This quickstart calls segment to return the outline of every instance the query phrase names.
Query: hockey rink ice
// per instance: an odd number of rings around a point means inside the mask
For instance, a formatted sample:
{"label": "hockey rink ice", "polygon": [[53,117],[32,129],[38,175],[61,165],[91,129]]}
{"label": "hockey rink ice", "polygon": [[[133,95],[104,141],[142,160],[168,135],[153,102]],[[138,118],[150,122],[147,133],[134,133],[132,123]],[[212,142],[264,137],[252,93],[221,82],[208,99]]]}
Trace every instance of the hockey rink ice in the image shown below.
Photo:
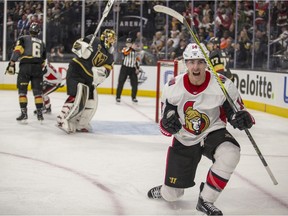
{"label": "hockey rink ice", "polygon": [[[57,92],[50,95],[52,106],[52,114],[44,114],[45,121],[41,125],[33,114],[34,102],[31,90],[28,94],[28,125],[21,125],[15,121],[20,112],[17,91],[0,91],[1,104],[0,109],[1,122],[0,127],[0,215],[203,215],[195,210],[197,203],[200,183],[205,180],[211,162],[203,156],[199,165],[196,177],[196,185],[186,190],[184,196],[176,202],[169,203],[162,200],[151,200],[147,198],[147,192],[150,188],[162,184],[164,178],[166,151],[172,139],[161,135],[155,122],[155,98],[139,97],[138,105],[132,104],[130,97],[124,96],[120,105],[115,104],[115,95],[99,95],[99,104],[98,109],[92,121],[93,133],[79,133],[68,135],[56,127],[56,118],[66,98],[66,94]],[[279,184],[274,186],[267,172],[244,131],[235,130],[229,125],[228,130],[234,135],[241,145],[241,160],[227,186],[215,204],[226,215],[288,215],[288,119],[253,110],[249,110],[256,120],[256,124],[250,131]]]}

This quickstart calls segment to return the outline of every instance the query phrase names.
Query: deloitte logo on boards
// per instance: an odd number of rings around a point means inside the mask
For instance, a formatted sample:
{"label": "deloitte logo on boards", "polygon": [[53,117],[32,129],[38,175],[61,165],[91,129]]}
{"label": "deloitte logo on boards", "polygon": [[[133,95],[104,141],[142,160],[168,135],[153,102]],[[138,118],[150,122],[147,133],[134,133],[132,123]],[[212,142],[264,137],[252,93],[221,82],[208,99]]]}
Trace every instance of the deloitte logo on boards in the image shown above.
{"label": "deloitte logo on boards", "polygon": [[251,78],[249,74],[247,74],[245,79],[240,79],[238,75],[233,73],[235,80],[234,82],[238,89],[241,94],[244,94],[254,96],[259,96],[264,98],[273,99],[274,97],[272,83],[268,81],[267,81],[265,76],[262,76],[256,75],[256,77]]}
{"label": "deloitte logo on boards", "polygon": [[284,80],[284,91],[283,98],[285,103],[288,103],[288,96],[287,94],[288,90],[288,86],[287,88],[288,82],[287,77],[285,77]]}

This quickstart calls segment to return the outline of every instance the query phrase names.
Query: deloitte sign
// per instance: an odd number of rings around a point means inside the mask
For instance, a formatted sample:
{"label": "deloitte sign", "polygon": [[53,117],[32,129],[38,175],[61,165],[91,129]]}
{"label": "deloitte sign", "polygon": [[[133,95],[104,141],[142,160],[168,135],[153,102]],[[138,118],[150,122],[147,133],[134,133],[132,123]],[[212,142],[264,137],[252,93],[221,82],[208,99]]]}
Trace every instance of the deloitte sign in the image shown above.
{"label": "deloitte sign", "polygon": [[237,74],[233,73],[235,79],[234,82],[238,89],[241,94],[251,95],[252,96],[256,96],[269,99],[273,99],[273,94],[272,90],[273,90],[272,82],[268,81],[266,76],[259,75],[251,76],[251,78],[249,74],[246,74],[246,77],[242,77],[240,78]]}

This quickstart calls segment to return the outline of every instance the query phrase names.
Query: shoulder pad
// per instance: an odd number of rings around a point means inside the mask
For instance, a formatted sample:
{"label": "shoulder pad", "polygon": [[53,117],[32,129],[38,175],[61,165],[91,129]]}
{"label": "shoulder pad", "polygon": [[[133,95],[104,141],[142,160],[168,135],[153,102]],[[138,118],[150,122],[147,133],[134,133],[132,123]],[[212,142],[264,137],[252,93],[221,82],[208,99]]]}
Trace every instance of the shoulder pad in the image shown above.
{"label": "shoulder pad", "polygon": [[176,81],[176,79],[174,78],[169,81],[168,86],[174,85]]}

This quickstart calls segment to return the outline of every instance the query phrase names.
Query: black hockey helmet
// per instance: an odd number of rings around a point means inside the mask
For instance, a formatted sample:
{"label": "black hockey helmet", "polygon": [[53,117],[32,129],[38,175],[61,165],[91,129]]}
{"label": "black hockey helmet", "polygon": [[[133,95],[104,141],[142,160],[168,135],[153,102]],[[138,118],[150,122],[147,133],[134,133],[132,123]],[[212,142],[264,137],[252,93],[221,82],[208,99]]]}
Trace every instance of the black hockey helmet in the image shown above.
{"label": "black hockey helmet", "polygon": [[217,45],[217,47],[220,47],[220,40],[216,37],[212,37],[211,39],[210,37],[209,43],[212,43],[213,45]]}
{"label": "black hockey helmet", "polygon": [[41,29],[40,28],[39,24],[35,22],[31,23],[31,24],[29,28],[30,35],[35,36],[37,36],[40,32]]}
{"label": "black hockey helmet", "polygon": [[126,43],[133,43],[133,42],[132,38],[127,38],[126,41]]}

